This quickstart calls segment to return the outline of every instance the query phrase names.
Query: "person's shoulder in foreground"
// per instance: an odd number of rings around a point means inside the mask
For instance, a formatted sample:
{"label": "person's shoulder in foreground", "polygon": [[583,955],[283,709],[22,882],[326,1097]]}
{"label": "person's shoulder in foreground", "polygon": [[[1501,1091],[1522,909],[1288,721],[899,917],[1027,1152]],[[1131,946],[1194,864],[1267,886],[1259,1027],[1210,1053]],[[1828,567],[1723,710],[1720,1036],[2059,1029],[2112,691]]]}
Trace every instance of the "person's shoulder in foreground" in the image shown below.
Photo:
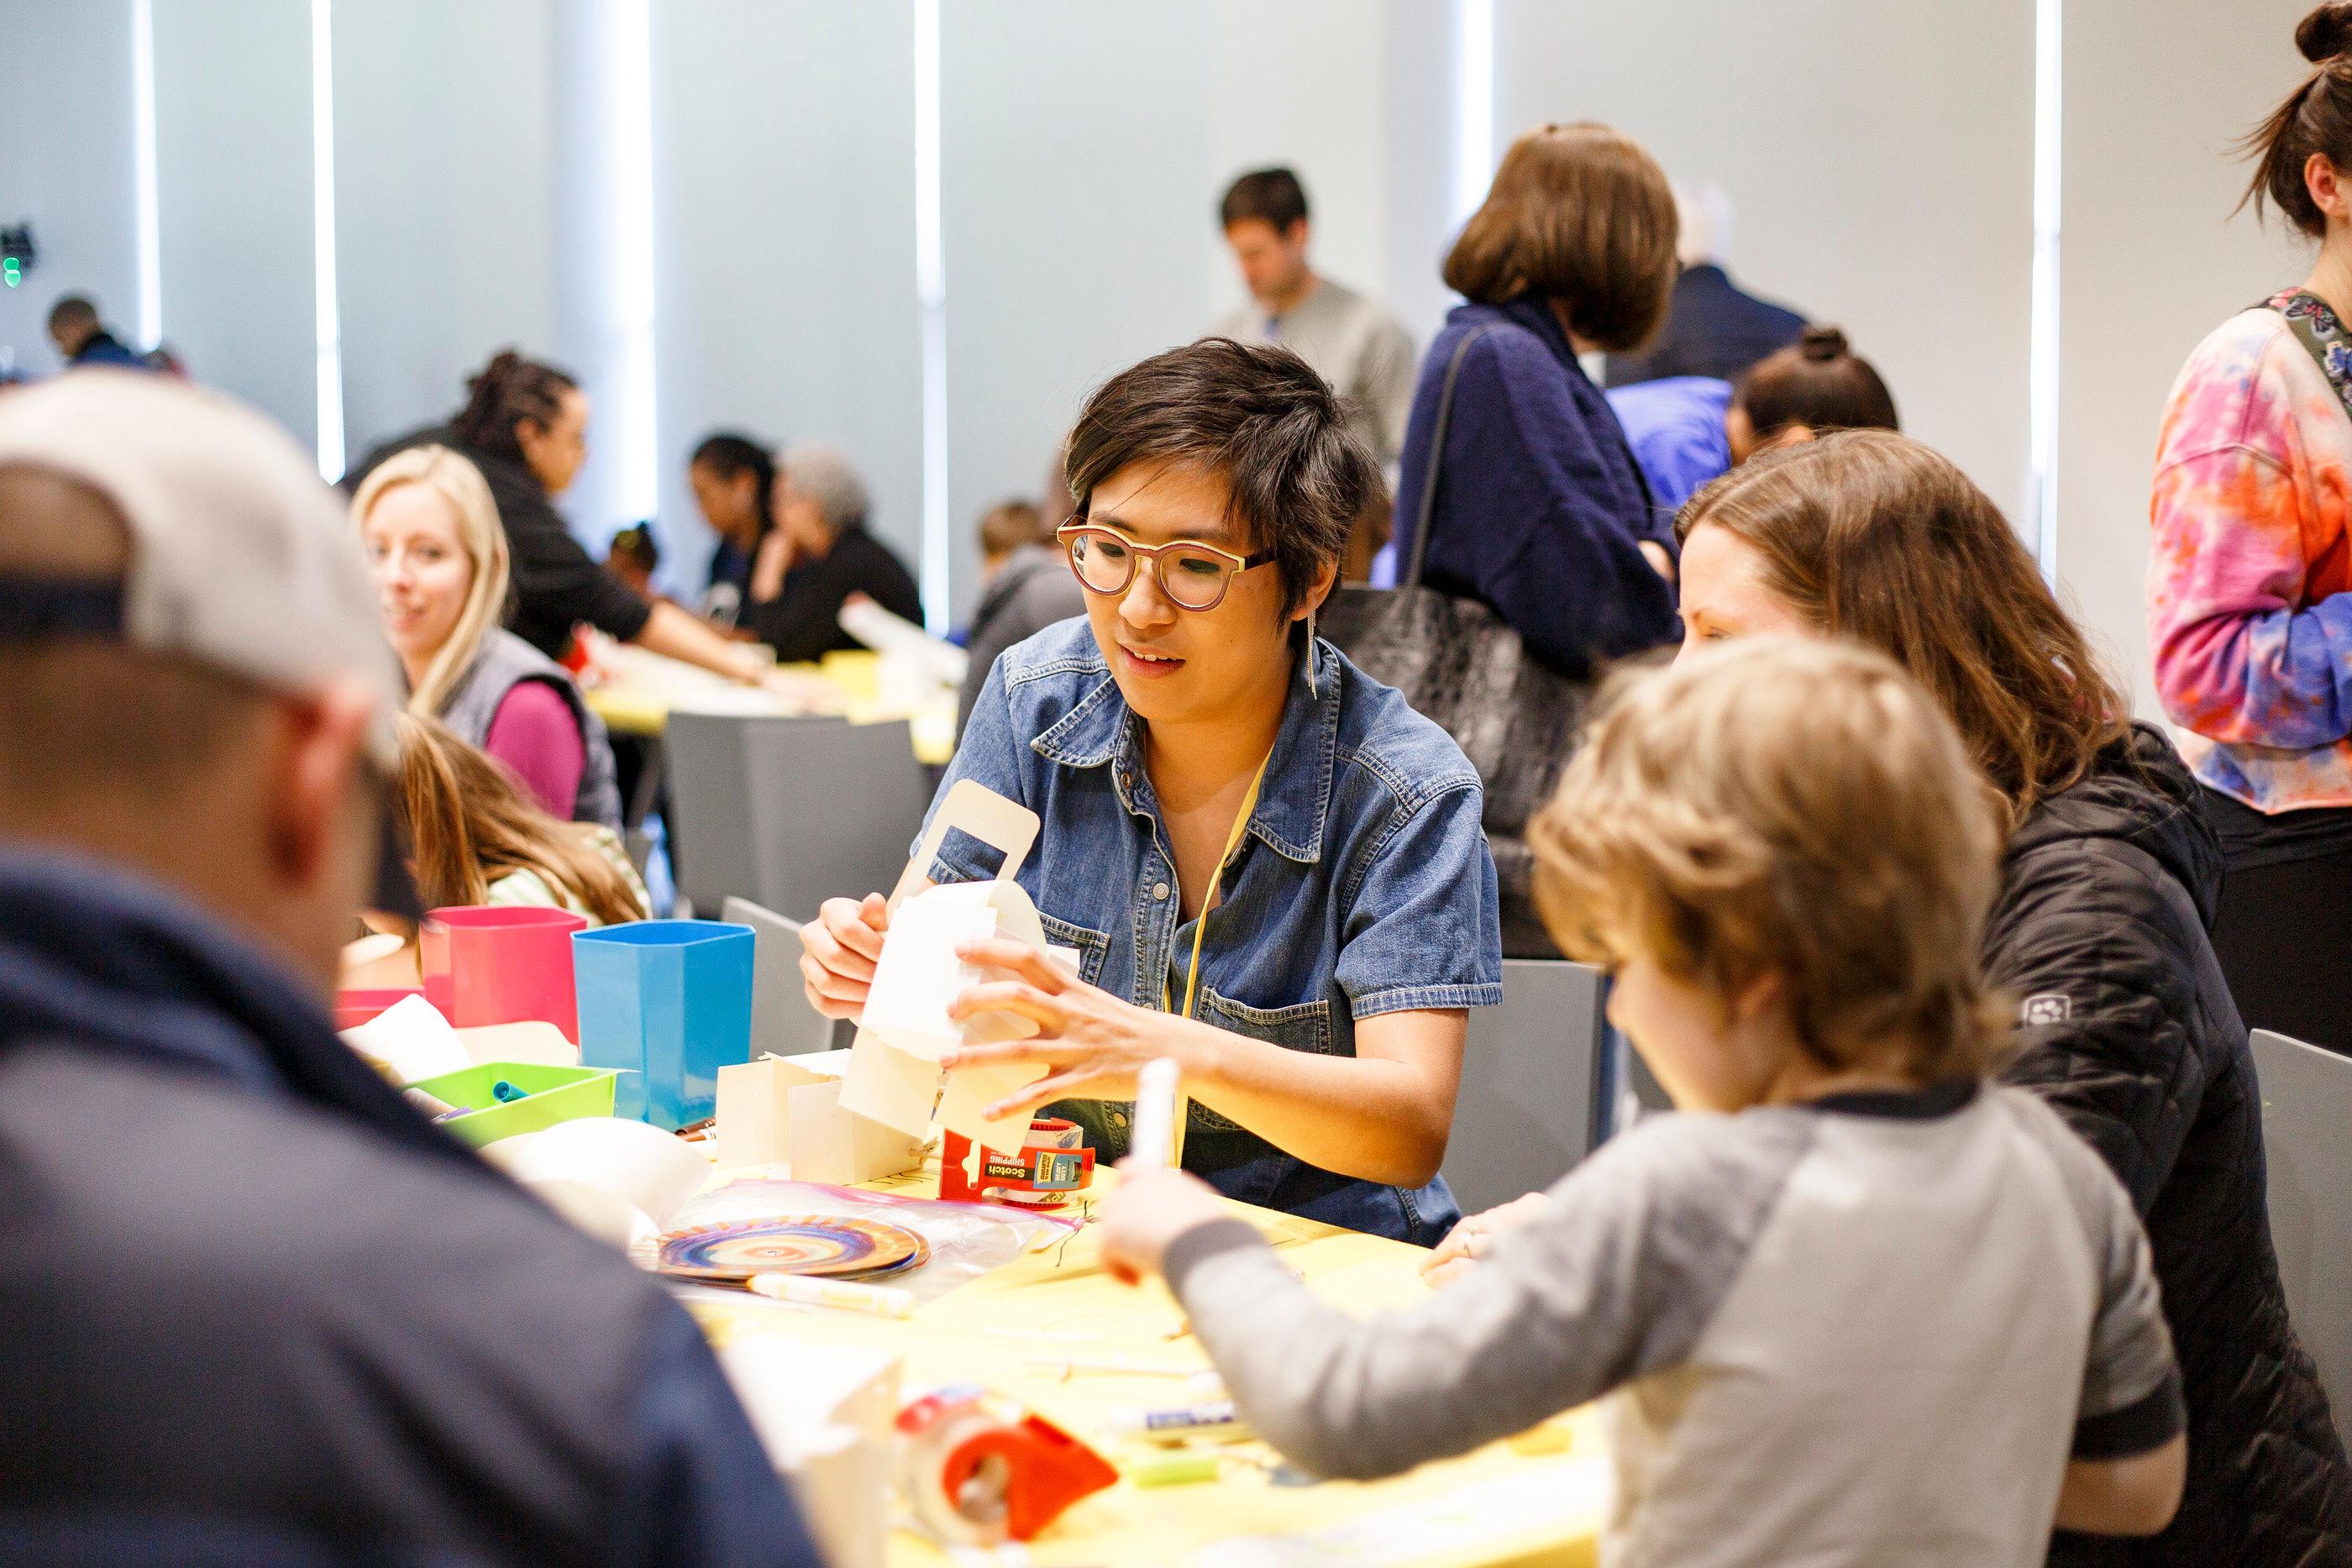
{"label": "person's shoulder in foreground", "polygon": [[407,1105],[333,1030],[325,1009],[340,941],[362,904],[412,920],[422,913],[375,797],[399,763],[389,728],[397,689],[352,532],[306,455],[257,413],[175,382],[95,370],[0,401],[0,1557],[13,1563],[814,1563],[788,1498],[689,1318],[625,1261],[581,1235]]}

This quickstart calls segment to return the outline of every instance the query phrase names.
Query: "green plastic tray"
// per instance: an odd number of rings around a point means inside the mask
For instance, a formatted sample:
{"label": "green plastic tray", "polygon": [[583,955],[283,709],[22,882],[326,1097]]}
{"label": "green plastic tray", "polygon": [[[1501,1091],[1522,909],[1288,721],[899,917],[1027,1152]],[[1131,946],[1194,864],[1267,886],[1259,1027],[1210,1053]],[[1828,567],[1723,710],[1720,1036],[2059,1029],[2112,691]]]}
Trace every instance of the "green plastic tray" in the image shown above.
{"label": "green plastic tray", "polygon": [[[612,1070],[514,1062],[489,1062],[417,1082],[410,1086],[471,1113],[439,1124],[461,1141],[476,1147],[573,1119],[613,1115],[617,1072]],[[526,1092],[523,1099],[500,1103],[493,1097],[493,1085],[501,1079]]]}

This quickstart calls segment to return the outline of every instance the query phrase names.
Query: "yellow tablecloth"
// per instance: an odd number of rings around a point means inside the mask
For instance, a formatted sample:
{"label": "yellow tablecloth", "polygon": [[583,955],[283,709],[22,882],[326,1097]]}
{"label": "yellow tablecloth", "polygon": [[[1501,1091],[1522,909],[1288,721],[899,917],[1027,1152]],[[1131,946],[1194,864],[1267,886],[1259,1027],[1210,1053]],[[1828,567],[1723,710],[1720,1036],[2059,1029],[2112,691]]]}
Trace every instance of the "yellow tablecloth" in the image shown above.
{"label": "yellow tablecloth", "polygon": [[[1363,1568],[1467,1568],[1473,1564],[1591,1564],[1595,1559],[1607,1461],[1590,1409],[1559,1418],[1520,1438],[1381,1483],[1279,1487],[1269,1479],[1270,1451],[1258,1443],[1234,1444],[1217,1482],[1139,1490],[1125,1482],[1077,1503],[1029,1548],[1037,1565],[1345,1563]],[[1097,1446],[1116,1464],[1128,1452],[1103,1427],[1109,1409],[1191,1401],[1178,1379],[1079,1373],[1067,1379],[1032,1362],[1062,1356],[1207,1365],[1196,1341],[1176,1335],[1183,1318],[1162,1287],[1126,1288],[1101,1270],[1091,1228],[1060,1249],[1029,1256],[919,1308],[912,1320],[895,1322],[835,1312],[782,1312],[762,1303],[694,1305],[712,1338],[781,1332],[816,1345],[855,1345],[903,1356],[908,1390],[974,1381],[1022,1400]],[[1406,1305],[1428,1294],[1417,1275],[1418,1249],[1239,1205],[1234,1208],[1270,1235],[1286,1262],[1324,1296],[1360,1314]],[[903,1530],[893,1538],[890,1563],[908,1568],[951,1560]],[[889,1190],[935,1192],[935,1175],[875,1184]]]}

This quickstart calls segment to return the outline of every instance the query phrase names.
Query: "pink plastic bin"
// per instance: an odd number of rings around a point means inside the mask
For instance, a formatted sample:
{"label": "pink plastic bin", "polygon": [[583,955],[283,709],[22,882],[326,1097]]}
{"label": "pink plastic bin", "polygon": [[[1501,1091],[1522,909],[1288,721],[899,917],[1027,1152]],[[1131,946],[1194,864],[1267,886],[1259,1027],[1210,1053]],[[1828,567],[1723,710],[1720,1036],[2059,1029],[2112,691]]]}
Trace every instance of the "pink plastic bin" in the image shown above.
{"label": "pink plastic bin", "polygon": [[421,963],[425,994],[457,1027],[467,1028],[524,1021],[551,1022],[575,1045],[578,1040],[577,1008],[571,936],[588,925],[584,917],[567,911],[545,907],[461,906],[430,910],[421,928]]}
{"label": "pink plastic bin", "polygon": [[351,988],[337,990],[334,999],[334,1023],[338,1030],[354,1028],[372,1019],[407,997],[423,994],[421,987],[380,988]]}

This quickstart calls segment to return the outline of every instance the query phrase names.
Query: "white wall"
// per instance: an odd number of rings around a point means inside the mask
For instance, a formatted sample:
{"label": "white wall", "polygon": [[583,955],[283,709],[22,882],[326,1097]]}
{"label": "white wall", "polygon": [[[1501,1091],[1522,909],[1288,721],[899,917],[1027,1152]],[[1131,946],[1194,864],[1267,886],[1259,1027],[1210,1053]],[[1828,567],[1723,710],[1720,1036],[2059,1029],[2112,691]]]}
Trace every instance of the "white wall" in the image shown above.
{"label": "white wall", "polygon": [[658,337],[663,521],[669,581],[683,591],[699,591],[712,542],[687,491],[687,457],[703,434],[735,427],[772,443],[818,439],[842,445],[867,477],[874,497],[872,526],[913,567],[920,560],[920,373],[914,271],[912,8],[905,4],[842,5],[828,0],[709,0],[656,8],[656,89]]}
{"label": "white wall", "polygon": [[0,0],[0,227],[31,219],[40,255],[20,288],[0,288],[0,358],[20,373],[46,374],[58,364],[45,330],[48,309],[68,293],[89,294],[127,342],[137,338],[131,93],[131,5],[128,0],[60,5],[53,0]]}
{"label": "white wall", "polygon": [[2158,717],[2143,620],[2149,487],[2161,413],[2172,380],[2198,340],[2231,314],[2306,276],[2309,247],[2275,216],[2262,229],[2250,211],[2231,216],[2250,172],[2228,149],[2308,70],[2291,42],[2305,0],[2240,0],[2226,8],[2200,0],[2070,0],[2065,8],[2060,394],[2056,534],[2062,587],[2126,679],[2144,716]]}
{"label": "white wall", "polygon": [[1850,0],[1779,0],[1771,5],[1727,5],[1717,0],[1652,0],[1641,5],[1497,0],[1497,155],[1516,135],[1545,120],[1601,120],[1643,141],[1675,178],[1718,181],[1738,204],[1730,271],[1748,288],[1841,327],[1889,381],[1906,432],[1947,453],[2015,517],[2027,496],[2026,377],[2032,245],[2033,15],[2032,0],[1978,0],[1966,5],[1856,5]]}
{"label": "white wall", "polygon": [[463,381],[502,346],[551,353],[554,256],[549,0],[337,0],[333,12],[338,264],[347,447],[354,464],[375,444],[448,413],[463,401]]}
{"label": "white wall", "polygon": [[1401,145],[1444,168],[1448,60],[1429,37],[1444,8],[1393,0],[1175,0],[1149,6],[1107,6],[1078,0],[1000,0],[1000,4],[945,5],[942,40],[950,455],[954,601],[961,615],[977,596],[975,521],[1006,495],[1037,496],[1053,454],[1090,387],[1139,358],[1192,338],[1243,296],[1216,221],[1216,204],[1231,179],[1244,169],[1287,162],[1299,172],[1316,212],[1316,263],[1337,277],[1385,297],[1405,296],[1409,323],[1425,343],[1443,308],[1433,275],[1444,238],[1444,204],[1423,179],[1400,180],[1390,156]]}
{"label": "white wall", "polygon": [[161,252],[165,338],[198,378],[257,404],[309,445],[314,441],[316,419],[310,6],[306,0],[153,0]]}

